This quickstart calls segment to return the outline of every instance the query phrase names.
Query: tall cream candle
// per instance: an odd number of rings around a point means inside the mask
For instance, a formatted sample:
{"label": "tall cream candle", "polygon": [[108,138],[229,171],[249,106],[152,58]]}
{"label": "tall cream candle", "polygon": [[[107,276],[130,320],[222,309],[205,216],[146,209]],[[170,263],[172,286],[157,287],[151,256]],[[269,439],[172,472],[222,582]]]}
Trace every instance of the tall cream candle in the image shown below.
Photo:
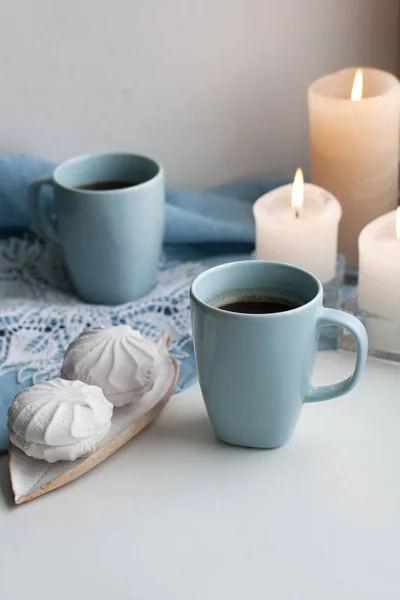
{"label": "tall cream candle", "polygon": [[366,68],[357,71],[349,68],[319,79],[309,87],[308,96],[310,131],[310,165],[312,182],[330,191],[341,203],[343,211],[339,232],[339,251],[345,254],[349,266],[358,266],[358,235],[370,221],[395,208],[397,199],[399,164],[400,92],[400,83],[394,75],[376,69]]}

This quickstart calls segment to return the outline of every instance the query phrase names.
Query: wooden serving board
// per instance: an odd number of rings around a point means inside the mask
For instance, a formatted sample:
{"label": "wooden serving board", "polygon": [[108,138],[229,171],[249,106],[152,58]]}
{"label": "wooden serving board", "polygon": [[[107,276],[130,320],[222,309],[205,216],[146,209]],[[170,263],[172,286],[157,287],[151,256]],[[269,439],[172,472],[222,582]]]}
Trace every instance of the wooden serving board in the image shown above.
{"label": "wooden serving board", "polygon": [[[145,403],[138,406],[127,405],[123,407],[114,409],[111,428],[95,452],[72,462],[62,461],[51,463],[29,457],[17,447],[10,443],[9,452],[9,471],[15,504],[22,504],[56,489],[72,481],[85,474],[110,456],[134,437],[154,420],[164,408],[171,396],[176,385],[179,373],[179,364],[173,356],[169,354],[170,362],[170,368],[165,378],[157,383],[153,391],[144,398]],[[165,334],[158,343],[168,346],[169,340],[169,334]]]}

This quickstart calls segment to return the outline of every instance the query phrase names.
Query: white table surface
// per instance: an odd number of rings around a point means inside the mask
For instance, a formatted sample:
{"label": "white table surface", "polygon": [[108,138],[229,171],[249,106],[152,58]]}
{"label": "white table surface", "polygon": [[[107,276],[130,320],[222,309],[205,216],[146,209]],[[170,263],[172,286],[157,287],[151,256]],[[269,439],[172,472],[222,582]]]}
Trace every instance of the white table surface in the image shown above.
{"label": "white table surface", "polygon": [[[359,387],[346,397],[305,407],[293,439],[283,449],[268,451],[230,447],[215,440],[197,387],[173,398],[156,423],[103,464],[72,484],[27,504],[14,508],[9,488],[6,458],[0,458],[0,600],[215,600],[294,600],[391,600],[400,598],[400,367],[371,360]],[[315,380],[318,384],[336,381],[351,371],[352,357],[331,352],[319,354]]]}

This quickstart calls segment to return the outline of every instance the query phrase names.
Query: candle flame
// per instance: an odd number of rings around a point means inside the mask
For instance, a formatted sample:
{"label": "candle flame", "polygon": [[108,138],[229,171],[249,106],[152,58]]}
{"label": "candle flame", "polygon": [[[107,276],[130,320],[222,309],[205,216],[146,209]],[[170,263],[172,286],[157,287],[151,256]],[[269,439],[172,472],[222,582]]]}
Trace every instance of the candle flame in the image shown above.
{"label": "candle flame", "polygon": [[396,213],[396,237],[400,242],[400,204],[397,208]]}
{"label": "candle flame", "polygon": [[358,68],[356,71],[355,78],[354,76],[354,81],[351,93],[351,100],[354,101],[359,101],[362,99],[363,91],[363,73],[362,69]]}
{"label": "candle flame", "polygon": [[291,204],[294,211],[295,217],[297,218],[299,217],[300,209],[302,208],[304,200],[304,180],[302,168],[298,168],[295,175],[292,188]]}

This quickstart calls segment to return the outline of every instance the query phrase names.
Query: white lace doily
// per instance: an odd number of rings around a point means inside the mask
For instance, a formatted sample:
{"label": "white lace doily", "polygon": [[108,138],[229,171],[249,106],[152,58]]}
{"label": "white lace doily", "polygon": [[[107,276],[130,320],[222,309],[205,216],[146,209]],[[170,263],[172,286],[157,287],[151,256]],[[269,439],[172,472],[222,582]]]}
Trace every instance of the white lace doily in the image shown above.
{"label": "white lace doily", "polygon": [[0,376],[10,371],[18,370],[18,383],[58,377],[64,353],[70,342],[86,330],[101,326],[128,324],[141,332],[145,336],[155,340],[165,329],[172,332],[171,350],[179,360],[187,356],[185,348],[190,341],[191,332],[188,288],[194,277],[206,268],[201,262],[165,263],[161,266],[157,287],[150,294],[139,301],[114,307],[92,305],[81,302],[71,291],[58,250],[28,236],[24,238],[10,238],[0,242]]}

